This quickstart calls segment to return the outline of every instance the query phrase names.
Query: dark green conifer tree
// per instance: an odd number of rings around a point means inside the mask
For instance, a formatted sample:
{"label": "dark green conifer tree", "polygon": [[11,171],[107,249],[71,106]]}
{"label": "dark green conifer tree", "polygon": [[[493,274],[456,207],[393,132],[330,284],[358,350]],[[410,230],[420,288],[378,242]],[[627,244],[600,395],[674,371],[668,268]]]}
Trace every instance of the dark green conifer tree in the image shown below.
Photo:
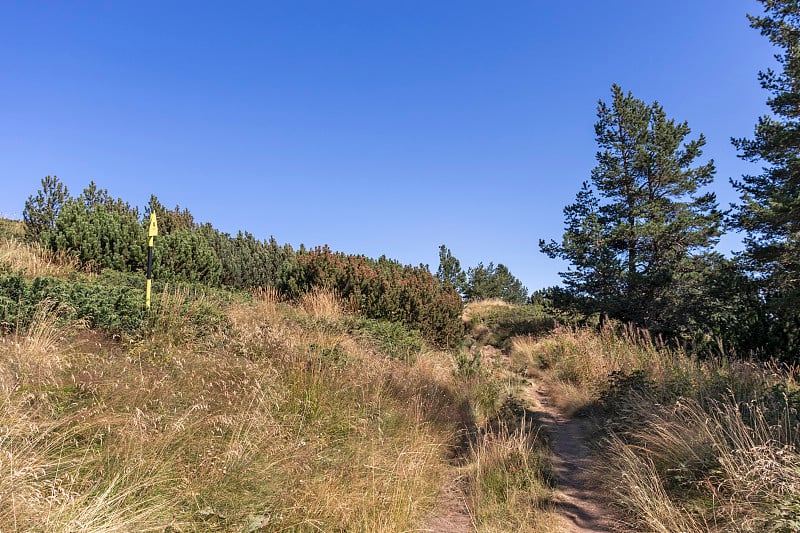
{"label": "dark green conifer tree", "polygon": [[144,268],[146,253],[146,233],[139,221],[139,211],[121,199],[113,199],[105,189],[98,189],[93,181],[89,185],[78,197],[67,200],[59,210],[49,242],[52,249],[74,254],[83,265],[95,269],[111,268],[122,271],[140,270]]}
{"label": "dark green conifer tree", "polygon": [[463,295],[466,282],[466,274],[462,268],[459,260],[453,256],[449,248],[442,244],[439,248],[439,266],[437,272],[437,276],[441,283],[446,284],[450,286]]}
{"label": "dark green conifer tree", "polygon": [[658,102],[649,105],[614,85],[611,105],[599,101],[595,129],[598,146],[597,165],[572,204],[565,208],[565,231],[562,242],[540,242],[540,248],[547,256],[564,258],[574,267],[561,275],[575,302],[583,302],[585,311],[595,311],[660,331],[674,331],[683,327],[674,320],[692,313],[679,310],[702,286],[700,279],[710,268],[712,248],[720,234],[721,216],[713,193],[702,193],[700,189],[712,182],[715,169],[713,161],[696,165],[705,143],[704,136],[688,141],[689,125],[668,118]]}
{"label": "dark green conifer tree", "polygon": [[155,195],[151,195],[148,205],[145,210],[143,223],[149,224],[149,218],[151,213],[155,213],[157,217],[159,233],[163,235],[169,234],[182,229],[192,230],[197,227],[195,223],[193,215],[186,208],[182,209],[177,205],[172,209],[167,209],[158,199]]}
{"label": "dark green conifer tree", "polygon": [[480,263],[475,267],[469,268],[467,274],[467,280],[464,286],[465,298],[470,301],[498,298],[513,304],[525,304],[528,299],[527,288],[523,286],[521,281],[511,274],[508,268],[502,264],[494,265],[491,261],[487,267]]}
{"label": "dark green conifer tree", "polygon": [[754,273],[775,323],[773,334],[776,349],[793,358],[800,356],[800,2],[796,0],[761,0],[764,7],[764,16],[749,16],[752,25],[780,49],[777,59],[780,71],[769,69],[758,74],[762,85],[771,95],[767,101],[773,115],[759,118],[753,139],[733,139],[743,159],[764,164],[762,174],[743,176],[741,180],[732,182],[742,197],[732,219],[734,226],[746,232],[745,249],[740,258],[747,269]]}
{"label": "dark green conifer tree", "polygon": [[42,188],[38,190],[36,195],[29,196],[25,203],[23,218],[27,237],[33,240],[40,240],[47,241],[48,238],[46,234],[55,229],[55,222],[61,207],[69,198],[68,188],[55,176],[47,176],[41,180]]}
{"label": "dark green conifer tree", "polygon": [[210,285],[218,285],[220,281],[222,272],[222,265],[214,250],[204,236],[198,231],[186,228],[172,229],[172,231],[155,239],[155,247],[153,273],[154,279],[202,283]]}

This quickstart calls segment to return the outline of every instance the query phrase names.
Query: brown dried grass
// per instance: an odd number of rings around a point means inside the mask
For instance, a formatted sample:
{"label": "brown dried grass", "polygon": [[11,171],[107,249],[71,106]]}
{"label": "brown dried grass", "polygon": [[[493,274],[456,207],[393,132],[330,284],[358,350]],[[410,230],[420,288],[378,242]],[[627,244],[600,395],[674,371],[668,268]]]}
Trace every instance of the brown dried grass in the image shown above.
{"label": "brown dried grass", "polygon": [[[45,306],[32,327],[0,342],[0,502],[0,531],[62,531],[241,530],[246,528],[381,531],[408,531],[418,526],[431,510],[451,468],[448,461],[462,395],[443,354],[434,354],[411,365],[385,358],[340,327],[320,327],[315,319],[322,317],[331,324],[347,319],[333,295],[320,292],[307,296],[302,306],[290,307],[268,294],[256,294],[252,303],[232,303],[227,312],[230,327],[216,330],[201,342],[185,332],[188,327],[186,294],[168,289],[157,301],[160,329],[128,347],[107,339],[79,350],[68,340],[74,325],[55,335],[53,310]],[[29,358],[34,352],[51,363],[46,371],[19,371],[20,353]]]}
{"label": "brown dried grass", "polygon": [[48,276],[55,277],[64,277],[80,269],[79,261],[72,255],[61,252],[55,252],[43,247],[38,243],[31,243],[12,236],[0,238],[0,263],[8,264],[12,271],[23,271],[27,276],[34,277]]}

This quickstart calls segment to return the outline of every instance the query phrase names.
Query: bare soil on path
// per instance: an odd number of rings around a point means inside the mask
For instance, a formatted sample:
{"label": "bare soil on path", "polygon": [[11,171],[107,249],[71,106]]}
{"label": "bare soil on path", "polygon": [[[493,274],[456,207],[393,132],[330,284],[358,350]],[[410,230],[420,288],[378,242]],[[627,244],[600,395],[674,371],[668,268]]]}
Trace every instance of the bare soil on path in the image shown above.
{"label": "bare soil on path", "polygon": [[440,494],[437,504],[435,514],[430,517],[419,531],[427,533],[469,533],[475,530],[467,507],[464,493],[460,486],[460,479],[456,479]]}
{"label": "bare soil on path", "polygon": [[[564,417],[552,402],[547,392],[536,382],[526,387],[523,397],[531,411],[550,437],[552,471],[555,478],[557,494],[554,507],[564,525],[558,530],[567,533],[610,533],[622,530],[598,492],[591,479],[592,463],[592,453],[583,442],[589,429],[586,419]],[[419,531],[431,533],[468,533],[475,530],[464,499],[464,495],[457,478],[440,496],[434,513]]]}
{"label": "bare soil on path", "polygon": [[[557,494],[554,509],[559,516],[561,525],[558,531],[564,533],[610,533],[627,531],[602,499],[600,490],[591,479],[594,461],[592,451],[584,444],[589,431],[589,421],[580,417],[566,418],[551,399],[550,394],[542,384],[534,380],[522,390],[520,395],[528,410],[543,427],[550,439],[552,473],[555,479]],[[419,531],[433,533],[468,533],[476,530],[467,507],[458,477],[441,493],[434,512]],[[486,360],[505,358],[501,351],[489,347],[483,350]]]}
{"label": "bare soil on path", "polygon": [[552,468],[557,485],[558,494],[555,508],[565,521],[565,533],[613,532],[620,530],[590,479],[592,456],[584,441],[587,431],[587,422],[581,418],[566,419],[550,400],[546,391],[537,383],[533,383],[527,387],[526,395],[532,409],[551,438]]}

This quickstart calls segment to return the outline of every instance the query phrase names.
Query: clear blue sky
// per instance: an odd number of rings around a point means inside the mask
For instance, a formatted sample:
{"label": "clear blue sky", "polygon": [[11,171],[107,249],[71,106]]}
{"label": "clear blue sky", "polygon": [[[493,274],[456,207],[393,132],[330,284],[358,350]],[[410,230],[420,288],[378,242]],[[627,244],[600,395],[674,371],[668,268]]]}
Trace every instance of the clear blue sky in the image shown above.
{"label": "clear blue sky", "polygon": [[[594,124],[597,99],[608,100],[613,82],[648,102],[658,99],[669,116],[686,121],[709,140],[704,154],[718,163],[716,191],[723,207],[736,199],[727,179],[755,169],[737,159],[729,137],[750,136],[768,95],[758,86],[757,71],[774,64],[770,44],[749,26],[745,14],[761,12],[758,2],[722,0],[537,2],[326,1],[192,2],[37,2],[0,0],[0,214],[17,218],[44,175],[58,175],[75,195],[91,180],[135,205],[143,206],[152,192],[166,205],[188,207],[198,220],[232,233],[240,229],[296,246],[329,244],[334,250],[438,266],[438,244],[446,244],[465,267],[488,261],[506,264],[531,290],[554,284],[565,265],[539,254],[537,240],[561,237],[563,212],[595,164]],[[722,242],[726,251],[738,247],[736,236]]]}

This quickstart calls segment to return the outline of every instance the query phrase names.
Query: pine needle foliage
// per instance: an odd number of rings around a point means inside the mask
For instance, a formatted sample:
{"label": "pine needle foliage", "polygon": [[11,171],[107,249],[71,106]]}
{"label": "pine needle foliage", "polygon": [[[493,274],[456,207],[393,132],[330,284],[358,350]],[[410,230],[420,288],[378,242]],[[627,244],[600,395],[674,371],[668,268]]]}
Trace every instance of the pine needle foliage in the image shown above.
{"label": "pine needle foliage", "polygon": [[564,209],[565,230],[562,242],[540,242],[540,249],[550,257],[565,259],[572,267],[561,275],[567,288],[588,313],[597,311],[659,331],[676,331],[686,326],[679,319],[692,313],[685,306],[702,297],[703,279],[716,259],[710,251],[721,233],[721,218],[714,194],[700,190],[712,182],[715,170],[713,161],[698,163],[705,141],[703,135],[689,140],[690,129],[687,123],[668,118],[662,106],[656,102],[648,104],[614,84],[611,104],[599,101],[595,129],[598,148],[596,167],[577,195],[575,202]]}
{"label": "pine needle foliage", "polygon": [[780,50],[776,57],[780,69],[762,71],[759,76],[762,87],[770,93],[767,103],[772,113],[759,119],[752,139],[733,139],[742,159],[763,164],[763,172],[758,175],[747,175],[732,183],[742,197],[732,218],[734,226],[746,232],[745,249],[741,257],[743,264],[756,276],[777,326],[772,330],[773,348],[783,351],[785,357],[796,360],[800,355],[800,234],[800,44],[800,3],[796,0],[761,0],[764,10],[763,16],[750,16],[751,25]]}

